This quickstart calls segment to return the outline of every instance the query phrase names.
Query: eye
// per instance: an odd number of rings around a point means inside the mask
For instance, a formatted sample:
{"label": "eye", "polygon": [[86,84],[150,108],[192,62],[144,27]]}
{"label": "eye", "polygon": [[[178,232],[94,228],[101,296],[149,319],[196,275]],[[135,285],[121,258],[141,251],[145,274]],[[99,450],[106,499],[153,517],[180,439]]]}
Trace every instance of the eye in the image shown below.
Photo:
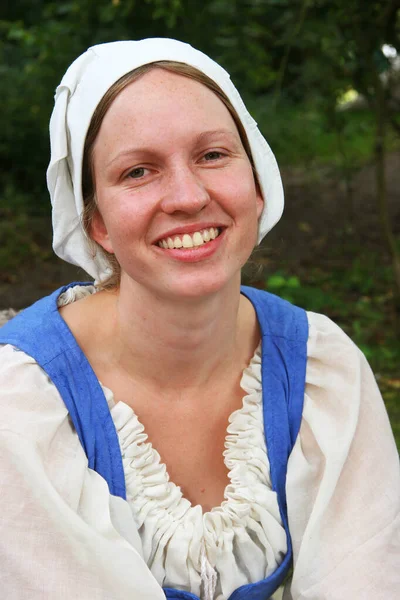
{"label": "eye", "polygon": [[207,161],[212,161],[217,160],[225,156],[224,155],[222,152],[216,151],[208,151],[204,156],[204,160]]}
{"label": "eye", "polygon": [[144,176],[146,171],[148,170],[143,167],[137,167],[128,173],[128,177],[135,179],[138,179]]}

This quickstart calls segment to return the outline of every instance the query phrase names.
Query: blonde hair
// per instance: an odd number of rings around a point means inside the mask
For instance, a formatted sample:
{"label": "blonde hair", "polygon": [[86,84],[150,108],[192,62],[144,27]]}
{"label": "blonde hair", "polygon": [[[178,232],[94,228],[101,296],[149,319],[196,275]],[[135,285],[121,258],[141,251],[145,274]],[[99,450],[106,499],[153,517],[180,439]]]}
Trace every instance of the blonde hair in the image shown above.
{"label": "blonde hair", "polygon": [[244,128],[237,114],[228,97],[214,81],[198,69],[186,64],[173,61],[158,61],[141,66],[124,75],[109,88],[97,106],[90,123],[85,141],[82,168],[82,191],[84,206],[81,221],[89,242],[94,257],[98,251],[104,255],[111,270],[111,275],[97,287],[101,289],[115,289],[120,285],[121,269],[117,259],[114,254],[108,252],[95,242],[91,237],[92,220],[98,210],[94,183],[93,154],[94,145],[104,118],[113,101],[128,85],[135,81],[154,68],[159,68],[187,77],[204,85],[212,91],[224,104],[233,118],[239,133],[241,141],[255,173],[255,171],[250,148]]}

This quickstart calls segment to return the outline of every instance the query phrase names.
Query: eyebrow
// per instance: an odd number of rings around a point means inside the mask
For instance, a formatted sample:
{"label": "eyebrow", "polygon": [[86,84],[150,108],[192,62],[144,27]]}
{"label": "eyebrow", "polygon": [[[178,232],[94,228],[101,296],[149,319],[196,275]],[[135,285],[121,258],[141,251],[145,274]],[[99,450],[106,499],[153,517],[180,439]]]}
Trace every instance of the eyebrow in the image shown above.
{"label": "eyebrow", "polygon": [[[224,135],[230,138],[237,142],[240,141],[240,136],[229,130],[221,128],[222,129],[213,130],[202,132],[195,138],[195,145],[200,144],[204,142],[213,137],[220,135]],[[130,156],[135,153],[146,152],[150,151],[146,148],[131,148],[127,150],[124,150],[119,153],[106,164],[106,169],[116,161],[126,156]]]}
{"label": "eyebrow", "polygon": [[196,143],[200,143],[209,138],[220,135],[226,135],[231,138],[234,138],[237,142],[237,140],[241,140],[239,134],[231,131],[227,129],[221,129],[203,132],[198,135],[196,139]]}

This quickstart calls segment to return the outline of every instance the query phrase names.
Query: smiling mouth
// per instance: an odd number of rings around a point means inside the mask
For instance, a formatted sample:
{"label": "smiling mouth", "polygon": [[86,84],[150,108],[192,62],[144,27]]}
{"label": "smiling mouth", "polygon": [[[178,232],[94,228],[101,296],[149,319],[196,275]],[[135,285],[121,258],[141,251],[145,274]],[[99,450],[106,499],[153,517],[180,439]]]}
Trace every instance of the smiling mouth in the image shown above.
{"label": "smiling mouth", "polygon": [[210,228],[200,230],[190,234],[176,235],[162,239],[157,242],[158,246],[164,249],[188,249],[201,246],[213,240],[219,236],[223,228],[210,227]]}

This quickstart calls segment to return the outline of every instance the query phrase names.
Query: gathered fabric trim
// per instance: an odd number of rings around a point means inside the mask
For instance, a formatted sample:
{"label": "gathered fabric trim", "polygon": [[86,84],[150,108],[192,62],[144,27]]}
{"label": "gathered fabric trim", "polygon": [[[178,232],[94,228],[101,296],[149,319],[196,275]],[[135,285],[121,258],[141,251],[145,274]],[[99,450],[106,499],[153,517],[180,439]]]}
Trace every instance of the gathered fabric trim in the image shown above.
{"label": "gathered fabric trim", "polygon": [[127,497],[142,539],[144,556],[146,562],[161,585],[186,590],[208,599],[212,589],[217,599],[227,598],[240,585],[256,582],[270,575],[279,565],[287,550],[286,536],[281,520],[276,493],[272,490],[269,464],[265,442],[262,406],[261,371],[261,344],[241,377],[241,387],[246,392],[241,407],[230,415],[225,441],[224,461],[228,469],[229,482],[225,489],[223,503],[204,514],[201,505],[194,506],[183,495],[180,487],[171,482],[165,465],[149,441],[143,426],[132,409],[122,402],[113,405],[112,392],[105,390],[119,437],[126,480]]}

